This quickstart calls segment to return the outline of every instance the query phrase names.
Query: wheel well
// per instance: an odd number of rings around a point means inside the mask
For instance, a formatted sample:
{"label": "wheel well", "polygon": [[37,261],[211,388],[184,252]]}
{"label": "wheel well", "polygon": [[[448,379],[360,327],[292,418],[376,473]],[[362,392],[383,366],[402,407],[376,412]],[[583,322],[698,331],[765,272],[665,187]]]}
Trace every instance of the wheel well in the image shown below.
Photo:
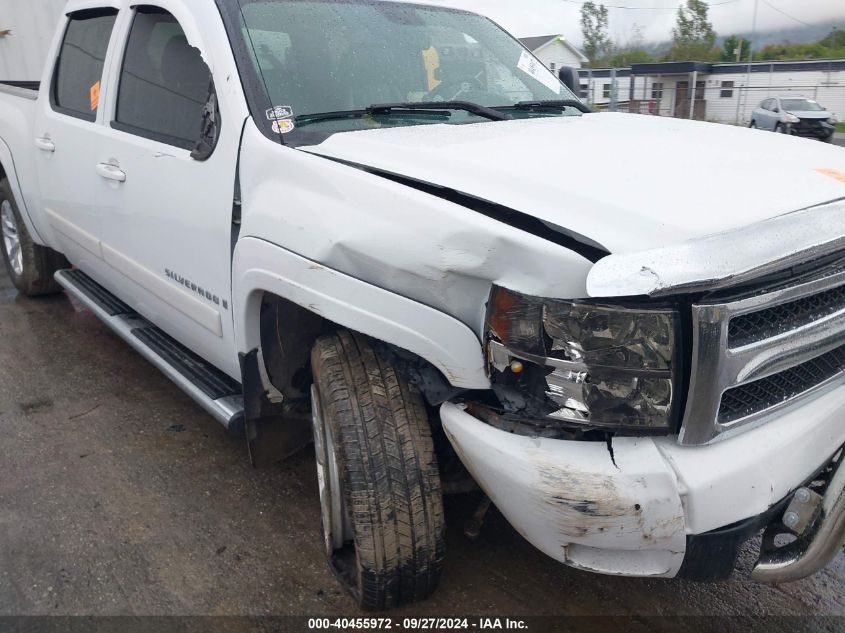
{"label": "wheel well", "polygon": [[[288,400],[305,400],[309,398],[312,379],[310,363],[310,355],[314,344],[320,336],[342,329],[348,329],[286,299],[266,292],[262,298],[260,314],[260,339],[266,373],[272,385]],[[407,372],[411,381],[419,388],[430,405],[438,405],[464,390],[452,386],[438,369],[429,362],[413,353],[391,344],[369,337],[378,353],[389,362]]]}

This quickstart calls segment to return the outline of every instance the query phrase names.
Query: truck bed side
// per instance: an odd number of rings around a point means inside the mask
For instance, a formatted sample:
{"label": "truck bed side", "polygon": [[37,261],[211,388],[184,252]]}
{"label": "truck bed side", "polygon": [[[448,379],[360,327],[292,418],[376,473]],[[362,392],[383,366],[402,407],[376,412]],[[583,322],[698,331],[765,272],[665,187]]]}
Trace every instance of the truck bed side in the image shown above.
{"label": "truck bed side", "polygon": [[23,212],[25,221],[35,241],[43,245],[44,240],[39,221],[35,211],[38,207],[37,193],[38,189],[35,168],[35,153],[34,140],[37,135],[34,129],[38,96],[38,82],[0,82],[0,170],[9,180],[14,194]]}

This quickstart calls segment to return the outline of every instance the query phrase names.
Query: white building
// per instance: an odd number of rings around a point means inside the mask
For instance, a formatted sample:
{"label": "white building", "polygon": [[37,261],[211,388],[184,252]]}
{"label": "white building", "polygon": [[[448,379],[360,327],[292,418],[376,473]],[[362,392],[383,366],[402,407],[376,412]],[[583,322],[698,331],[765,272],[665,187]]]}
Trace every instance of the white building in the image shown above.
{"label": "white building", "polygon": [[[601,108],[609,105],[615,85],[617,103],[622,110],[745,125],[750,121],[751,112],[766,98],[779,95],[803,96],[816,100],[841,120],[845,119],[845,60],[808,60],[810,61],[778,62],[730,63],[675,62],[644,64],[636,64],[624,69],[593,69],[580,71],[582,97]],[[690,85],[695,85],[694,99],[690,98]]]}
{"label": "white building", "polygon": [[39,81],[53,35],[67,0],[1,0],[0,5],[0,31],[10,31],[7,35],[0,37],[0,81]]}
{"label": "white building", "polygon": [[538,59],[552,71],[556,72],[563,66],[578,68],[589,61],[582,52],[568,42],[563,35],[548,35],[544,36],[521,38],[520,40]]}

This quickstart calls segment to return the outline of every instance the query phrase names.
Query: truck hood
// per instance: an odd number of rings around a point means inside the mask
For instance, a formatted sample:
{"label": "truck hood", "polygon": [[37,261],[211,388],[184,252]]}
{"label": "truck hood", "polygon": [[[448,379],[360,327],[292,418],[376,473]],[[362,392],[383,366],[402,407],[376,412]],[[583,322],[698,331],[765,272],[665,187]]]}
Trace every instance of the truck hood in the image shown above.
{"label": "truck hood", "polygon": [[797,138],[724,125],[631,114],[605,113],[460,125],[431,125],[337,133],[318,145],[299,148],[303,151],[450,189],[527,214],[597,244],[612,253],[626,253],[662,247],[723,232],[845,196],[845,152],[841,148]]}

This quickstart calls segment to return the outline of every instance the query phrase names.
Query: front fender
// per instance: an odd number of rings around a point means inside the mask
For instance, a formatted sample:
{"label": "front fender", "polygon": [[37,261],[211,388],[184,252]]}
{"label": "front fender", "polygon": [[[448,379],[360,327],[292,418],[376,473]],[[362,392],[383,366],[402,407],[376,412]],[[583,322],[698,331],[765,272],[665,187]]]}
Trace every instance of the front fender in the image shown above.
{"label": "front fender", "polygon": [[475,333],[457,319],[423,304],[365,282],[300,256],[270,242],[255,237],[244,237],[237,242],[233,260],[233,304],[236,342],[239,352],[246,353],[261,346],[259,317],[262,297],[265,292],[284,298],[338,325],[364,334],[416,354],[438,368],[453,387],[472,389],[487,389],[491,385],[485,371],[482,345]]}

